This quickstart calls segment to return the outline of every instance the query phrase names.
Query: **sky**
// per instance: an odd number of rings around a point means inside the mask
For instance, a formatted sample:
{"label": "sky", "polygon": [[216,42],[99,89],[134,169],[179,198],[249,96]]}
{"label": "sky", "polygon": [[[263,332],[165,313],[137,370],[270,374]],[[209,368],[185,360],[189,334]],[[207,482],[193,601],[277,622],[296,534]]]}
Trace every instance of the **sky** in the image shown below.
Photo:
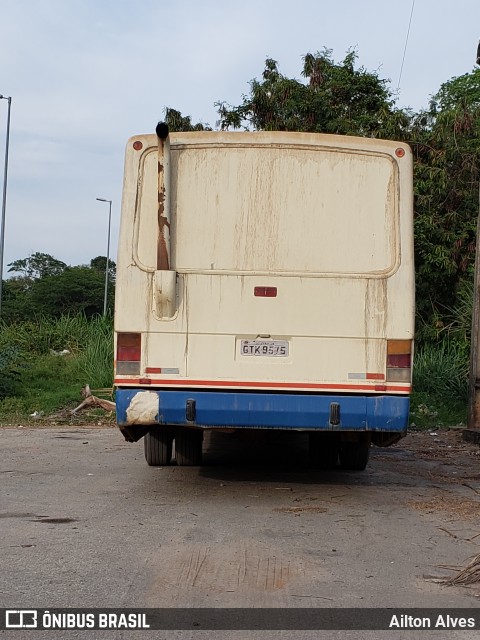
{"label": "sky", "polygon": [[[8,263],[36,252],[48,253],[70,265],[87,264],[96,256],[106,255],[108,235],[108,204],[95,198],[112,200],[111,258],[115,259],[120,215],[124,149],[130,135],[153,132],[166,107],[171,107],[214,127],[219,117],[213,104],[220,100],[238,106],[252,79],[261,77],[266,57],[277,59],[282,74],[301,79],[302,55],[331,48],[335,60],[341,61],[352,46],[358,52],[357,64],[389,80],[394,91],[399,82],[413,0],[255,0],[231,1],[202,0],[0,0],[0,94],[12,97],[4,250],[4,277],[8,276]],[[397,105],[420,110],[448,79],[473,71],[480,32],[480,4],[478,0],[415,0]],[[7,101],[0,100],[0,184],[3,188]]]}

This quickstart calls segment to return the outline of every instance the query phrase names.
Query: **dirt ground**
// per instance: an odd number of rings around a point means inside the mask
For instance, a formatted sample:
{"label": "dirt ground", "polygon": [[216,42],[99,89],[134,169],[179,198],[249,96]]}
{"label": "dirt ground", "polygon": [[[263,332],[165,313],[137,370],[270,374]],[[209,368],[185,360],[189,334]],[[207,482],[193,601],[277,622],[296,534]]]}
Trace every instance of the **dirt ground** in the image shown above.
{"label": "dirt ground", "polygon": [[463,428],[455,427],[453,428],[443,428],[436,431],[410,431],[407,436],[394,446],[413,453],[420,459],[446,465],[452,467],[450,476],[460,476],[474,480],[480,478],[480,469],[475,473],[475,465],[480,463],[480,445],[463,440]]}
{"label": "dirt ground", "polygon": [[[0,470],[4,500],[1,512],[4,556],[0,581],[0,601],[7,607],[271,607],[283,609],[301,607],[429,607],[478,609],[480,590],[480,446],[463,440],[461,428],[413,432],[391,448],[372,447],[370,464],[364,472],[315,471],[308,468],[308,438],[298,433],[256,434],[253,439],[232,434],[208,434],[205,439],[205,467],[147,467],[142,443],[128,444],[113,424],[56,425],[4,427]],[[479,562],[467,576],[473,581],[445,583],[471,566],[477,556]],[[346,637],[344,632],[328,632],[329,640]],[[327,637],[306,631],[301,638]],[[412,639],[419,636],[396,633],[395,637]],[[371,632],[354,638],[379,638]],[[429,637],[443,639],[445,634],[432,632]],[[121,633],[108,637],[127,638],[132,636]],[[457,638],[461,632],[451,632],[448,637]]]}
{"label": "dirt ground", "polygon": [[[417,510],[429,512],[442,511],[449,516],[456,517],[466,520],[477,520],[480,513],[480,446],[464,440],[462,436],[464,428],[453,428],[434,431],[411,432],[399,443],[394,446],[410,453],[418,460],[426,461],[427,465],[419,465],[415,462],[415,474],[420,475],[437,485],[438,493],[425,501],[418,500],[411,501],[410,506]],[[447,485],[462,485],[471,490],[471,497],[462,497],[447,490]]]}

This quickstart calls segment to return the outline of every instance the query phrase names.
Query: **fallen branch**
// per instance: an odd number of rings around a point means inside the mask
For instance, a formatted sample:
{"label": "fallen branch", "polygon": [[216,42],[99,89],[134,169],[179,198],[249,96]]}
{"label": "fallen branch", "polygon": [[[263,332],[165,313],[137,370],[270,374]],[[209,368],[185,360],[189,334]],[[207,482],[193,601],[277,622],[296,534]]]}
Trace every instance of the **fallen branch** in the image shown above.
{"label": "fallen branch", "polygon": [[85,398],[77,407],[70,411],[70,415],[75,415],[79,411],[83,410],[87,407],[99,407],[107,411],[115,411],[116,407],[115,402],[103,399],[97,397],[92,395],[88,383],[82,390],[81,394]]}
{"label": "fallen branch", "polygon": [[468,585],[475,584],[480,582],[480,554],[478,554],[466,567],[459,571],[456,575],[449,578],[444,578],[439,581],[448,586],[459,585]]}
{"label": "fallen branch", "polygon": [[114,402],[102,399],[92,395],[89,396],[83,401],[74,409],[69,412],[74,415],[79,411],[83,410],[87,407],[99,407],[107,411],[114,411],[116,407]]}

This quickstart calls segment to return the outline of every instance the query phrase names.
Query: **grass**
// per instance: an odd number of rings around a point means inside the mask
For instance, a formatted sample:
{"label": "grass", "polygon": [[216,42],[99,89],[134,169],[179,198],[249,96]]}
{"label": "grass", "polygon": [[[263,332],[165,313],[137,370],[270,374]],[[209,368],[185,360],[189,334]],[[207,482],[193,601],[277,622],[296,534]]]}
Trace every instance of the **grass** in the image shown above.
{"label": "grass", "polygon": [[420,348],[415,355],[414,368],[414,387],[423,392],[445,398],[454,398],[466,403],[468,390],[469,355],[464,346],[458,343],[444,340],[438,344],[427,344]]}
{"label": "grass", "polygon": [[42,355],[50,353],[52,350],[59,351],[66,349],[73,353],[77,353],[82,350],[97,326],[112,320],[98,316],[89,321],[83,314],[68,316],[63,316],[57,319],[41,317],[27,321],[8,324],[0,322],[0,346],[4,344],[14,344],[26,353]]}
{"label": "grass", "polygon": [[429,325],[419,322],[417,347],[415,356],[411,416],[411,423],[421,427],[436,427],[444,425],[465,424],[467,415],[468,381],[470,358],[470,343],[474,287],[472,278],[464,278],[457,292],[457,301],[454,307],[437,308]]}
{"label": "grass", "polygon": [[410,423],[421,428],[431,428],[443,426],[462,424],[466,422],[468,387],[469,357],[468,344],[464,341],[459,341],[447,337],[436,343],[426,343],[419,348],[415,354],[413,384],[414,391],[412,395]]}
{"label": "grass", "polygon": [[0,403],[0,422],[11,421],[12,415],[25,421],[32,414],[36,412],[42,415],[48,415],[61,408],[80,402],[80,395],[81,385],[75,375],[75,364],[73,356],[65,357],[47,355],[32,357],[23,369],[20,382],[17,386],[15,395],[4,398]]}
{"label": "grass", "polygon": [[467,407],[466,403],[452,398],[443,398],[437,395],[433,395],[420,391],[414,390],[411,397],[410,424],[410,428],[423,429],[434,429],[444,427],[465,425],[467,417]]}
{"label": "grass", "polygon": [[113,328],[111,320],[100,317],[90,322],[90,329],[84,347],[75,359],[74,364],[74,370],[77,377],[90,385],[91,389],[96,389],[112,387],[113,381]]}
{"label": "grass", "polygon": [[[12,325],[0,324],[0,353],[13,353],[14,357],[0,360],[0,399],[0,423],[30,422],[35,419],[31,414],[37,413],[36,420],[65,408],[72,408],[81,402],[80,390],[88,383],[92,389],[111,387],[113,382],[113,330],[111,318],[99,317],[88,319],[82,315],[63,317],[57,320],[42,318]],[[69,352],[60,355],[65,350]]]}

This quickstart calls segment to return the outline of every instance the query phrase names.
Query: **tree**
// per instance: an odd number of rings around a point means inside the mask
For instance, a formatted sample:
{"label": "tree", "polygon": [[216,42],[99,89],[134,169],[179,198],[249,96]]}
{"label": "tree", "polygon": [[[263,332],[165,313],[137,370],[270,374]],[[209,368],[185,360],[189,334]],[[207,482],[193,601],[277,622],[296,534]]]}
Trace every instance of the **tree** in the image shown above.
{"label": "tree", "polygon": [[195,124],[192,123],[190,116],[184,116],[178,111],[172,108],[165,108],[165,121],[168,126],[170,131],[178,132],[201,131],[211,131],[211,129],[208,125],[199,122]]}
{"label": "tree", "polygon": [[36,252],[26,258],[17,260],[8,264],[9,267],[8,272],[19,273],[21,277],[31,280],[49,275],[56,275],[62,272],[68,266],[63,262],[48,254]]}
{"label": "tree", "polygon": [[14,277],[3,281],[2,290],[2,319],[8,322],[12,322],[19,321],[28,317],[31,311],[28,299],[28,291],[29,285],[25,282],[25,278]]}
{"label": "tree", "polygon": [[41,278],[62,273],[67,266],[64,262],[58,260],[49,254],[36,252],[25,258],[16,260],[8,264],[8,272],[17,274],[7,280],[3,281],[2,290],[2,317],[8,321],[15,321],[27,318],[36,312],[32,307],[29,293],[31,288],[35,281]]}
{"label": "tree", "polygon": [[362,67],[355,69],[356,52],[351,49],[340,64],[333,60],[331,50],[325,49],[319,52],[304,55],[301,74],[308,82],[286,77],[279,72],[277,60],[266,59],[261,81],[254,79],[250,82],[250,95],[244,95],[241,104],[235,107],[222,102],[216,104],[219,110],[221,129],[251,128],[261,130],[297,131],[380,137],[399,137],[409,124],[409,113],[394,108],[394,101],[386,80],[380,79],[377,73],[368,71]]}
{"label": "tree", "polygon": [[[2,319],[8,322],[13,322],[28,319],[33,316],[44,316],[57,317],[66,313],[83,313],[89,317],[103,312],[106,257],[98,256],[90,261],[90,266],[69,266],[47,254],[36,253],[27,258],[12,262],[10,271],[21,273],[3,282],[3,304]],[[116,264],[109,259],[109,280],[107,308],[113,309]]]}
{"label": "tree", "polygon": [[480,69],[450,80],[442,85],[427,109],[421,112],[413,119],[409,141],[414,151],[415,167],[415,225],[417,288],[417,310],[426,324],[431,325],[433,320],[442,327],[442,317],[447,309],[462,302],[463,290],[472,281],[475,256],[476,230],[478,211],[478,192],[480,157]]}
{"label": "tree", "polygon": [[[102,313],[104,296],[104,273],[92,268],[83,266],[68,267],[60,274],[46,276],[35,281],[31,288],[30,295],[31,304],[37,314],[57,317],[66,314],[84,313],[88,317]],[[108,307],[113,309],[113,287],[109,289]]]}
{"label": "tree", "polygon": [[[103,273],[105,275],[106,260],[106,256],[98,256],[90,261],[90,268],[94,269],[99,272]],[[108,261],[109,269],[109,282],[115,283],[116,278],[116,264],[113,260],[109,259]]]}

